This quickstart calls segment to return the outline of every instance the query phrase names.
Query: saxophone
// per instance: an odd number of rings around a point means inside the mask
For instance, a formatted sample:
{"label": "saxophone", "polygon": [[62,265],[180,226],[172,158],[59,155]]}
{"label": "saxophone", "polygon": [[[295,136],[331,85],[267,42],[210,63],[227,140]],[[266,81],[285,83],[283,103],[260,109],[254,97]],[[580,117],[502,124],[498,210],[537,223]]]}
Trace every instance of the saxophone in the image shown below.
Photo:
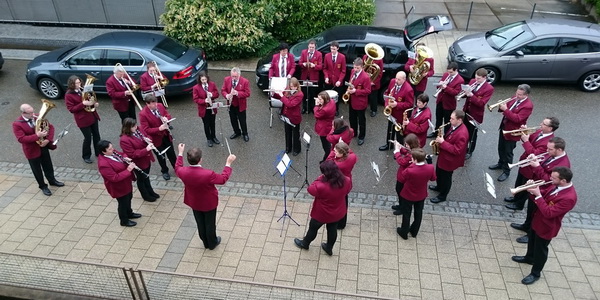
{"label": "saxophone", "polygon": [[401,134],[403,133],[405,129],[404,122],[407,121],[408,121],[408,112],[412,111],[415,108],[409,108],[411,109],[406,109],[403,113],[403,121],[401,127],[401,131],[400,129]]}
{"label": "saxophone", "polygon": [[[436,155],[439,155],[440,151],[440,144],[435,140],[433,140],[430,143],[431,148],[432,146],[432,153]],[[446,126],[450,124],[450,122],[447,123],[442,125],[437,129],[438,133],[437,137],[442,137],[443,135],[443,131],[442,129]]]}
{"label": "saxophone", "polygon": [[[35,131],[36,133],[40,131],[45,131],[49,132],[50,128],[50,125],[47,119],[45,118],[47,113],[53,108],[55,107],[55,104],[50,101],[46,99],[41,99],[42,103],[42,107],[35,122]],[[46,139],[46,137],[38,137],[40,138],[36,141],[38,145],[41,145]]]}
{"label": "saxophone", "polygon": [[385,98],[389,99],[388,104],[384,109],[383,114],[386,116],[390,116],[392,113],[393,107],[391,106],[392,102],[396,102],[395,98],[392,95],[395,88],[395,87],[391,89],[390,93],[386,96],[384,96],[384,100]]}

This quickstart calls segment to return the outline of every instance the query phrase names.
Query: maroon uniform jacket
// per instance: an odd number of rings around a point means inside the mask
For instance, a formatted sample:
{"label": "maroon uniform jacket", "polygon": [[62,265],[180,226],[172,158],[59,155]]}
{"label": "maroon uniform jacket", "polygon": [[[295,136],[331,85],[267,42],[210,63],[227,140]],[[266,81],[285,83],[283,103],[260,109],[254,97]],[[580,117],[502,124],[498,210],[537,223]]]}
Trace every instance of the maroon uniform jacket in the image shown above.
{"label": "maroon uniform jacket", "polygon": [[315,132],[320,136],[327,136],[332,128],[332,122],[335,118],[336,106],[335,101],[331,100],[326,104],[322,106],[324,107],[315,106],[313,110],[315,119],[316,119],[315,124]]}
{"label": "maroon uniform jacket", "polygon": [[[205,116],[207,107],[208,106],[206,102],[207,94],[202,85],[203,84],[196,84],[193,88],[193,99],[196,104],[198,109],[198,116],[202,118]],[[211,100],[213,101],[219,97],[218,89],[215,83],[209,80],[208,85],[208,91],[213,94]],[[213,112],[213,115],[217,113],[216,108]]]}
{"label": "maroon uniform jacket", "polygon": [[533,177],[530,179],[538,180],[542,180],[546,182],[550,180],[550,176],[553,168],[558,166],[562,166],[571,168],[570,161],[566,153],[562,157],[554,159],[547,155],[543,161],[541,161],[539,166],[535,168],[526,167],[532,169]]}
{"label": "maroon uniform jacket", "polygon": [[323,175],[320,175],[307,189],[308,193],[315,197],[311,211],[311,217],[322,223],[331,223],[339,221],[346,214],[347,210],[345,202],[345,198],[352,188],[352,182],[350,178],[346,176],[344,184],[341,188],[334,188],[328,183],[322,181]]}
{"label": "maroon uniform jacket", "polygon": [[[436,104],[442,102],[443,109],[452,111],[457,108],[457,104],[456,95],[462,90],[460,85],[464,83],[464,79],[456,73],[452,81],[448,83],[446,88],[441,91],[437,97]],[[441,83],[450,75],[446,72],[441,79]]]}
{"label": "maroon uniform jacket", "polygon": [[[146,105],[139,114],[139,127],[151,138],[153,143],[157,148],[162,145],[162,141],[164,136],[168,136],[171,142],[172,141],[172,137],[167,129],[162,131],[159,128],[163,123],[161,119],[154,115],[152,111]],[[161,117],[165,117],[168,119],[172,118],[165,108],[161,103],[157,103],[157,108],[159,112]]]}
{"label": "maroon uniform jacket", "polygon": [[356,90],[354,94],[351,94],[350,103],[352,109],[357,110],[363,110],[367,108],[368,104],[368,96],[371,91],[371,84],[369,75],[363,70],[359,73],[357,78],[354,81],[353,79],[355,75],[354,69],[351,73],[350,82],[352,84],[355,86]]}
{"label": "maroon uniform jacket", "polygon": [[156,82],[154,78],[147,72],[146,72],[140,76],[140,88],[143,93],[149,92],[153,90],[152,87]]}
{"label": "maroon uniform jacket", "polygon": [[[280,53],[277,53],[272,56],[271,66],[269,70],[269,78],[276,77],[280,77],[280,63],[281,57]],[[286,76],[290,75],[290,77],[294,76],[295,70],[295,62],[294,57],[292,54],[288,53],[286,57],[287,60],[286,65]]]}
{"label": "maroon uniform jacket", "polygon": [[282,115],[288,118],[292,124],[297,125],[302,121],[301,110],[301,104],[304,98],[304,94],[300,91],[298,91],[293,94],[294,95],[286,96],[287,92],[285,92],[282,98],[278,93],[274,93],[273,97],[281,100],[283,104]]}
{"label": "maroon uniform jacket", "polygon": [[119,82],[114,75],[108,78],[106,82],[106,88],[109,95],[111,99],[114,109],[119,112],[126,112],[129,107],[129,101],[132,101],[133,98],[130,96],[126,96],[125,93],[128,89]]}
{"label": "maroon uniform jacket", "polygon": [[400,173],[401,173],[403,169],[407,168],[411,163],[412,157],[410,150],[401,147],[399,152],[394,153],[394,158],[398,164],[399,168],[397,174],[397,181],[400,181]]}
{"label": "maroon uniform jacket", "polygon": [[[136,137],[134,134],[128,135],[122,134],[120,137],[120,146],[122,150],[136,165],[142,169],[147,169],[154,160],[154,158],[151,151],[147,151],[146,148],[148,144],[141,138]],[[144,131],[140,128],[138,128],[143,136],[147,136]]]}
{"label": "maroon uniform jacket", "polygon": [[[422,78],[422,79],[415,87],[414,85],[414,90],[419,92],[423,92],[425,91],[427,86],[428,78],[429,77],[433,76],[434,72],[434,62],[433,58],[428,58],[424,60],[430,63],[430,68],[426,76]],[[410,70],[410,66],[415,65],[417,60],[410,58],[409,59],[405,65],[405,71],[407,75],[411,73]]]}
{"label": "maroon uniform jacket", "polygon": [[[465,103],[462,110],[467,113],[475,119],[478,123],[482,123],[487,102],[489,101],[493,94],[494,90],[493,86],[486,81],[477,91],[473,92],[473,96],[466,98]],[[469,85],[473,85],[476,79],[471,79]],[[466,117],[467,121],[470,118]]]}
{"label": "maroon uniform jacket", "polygon": [[[12,125],[14,134],[18,142],[21,143],[24,154],[27,159],[33,159],[37,158],[41,156],[41,149],[37,142],[39,139],[35,132],[35,126],[31,128],[26,120],[21,116],[15,120]],[[56,149],[56,146],[52,145],[53,141],[54,133],[54,126],[50,123],[48,133],[46,138],[50,142],[45,146],[49,149],[52,150]],[[34,119],[34,123],[36,122],[37,116]]]}
{"label": "maroon uniform jacket", "polygon": [[333,149],[327,159],[328,160],[333,160],[339,168],[342,173],[346,176],[352,179],[352,170],[355,165],[357,161],[357,157],[355,153],[351,150],[349,150],[349,152],[346,158],[337,158],[336,159],[334,150]]}
{"label": "maroon uniform jacket", "polygon": [[333,61],[333,57],[331,53],[327,53],[325,56],[324,61],[323,71],[325,79],[329,78],[329,84],[334,85],[339,80],[343,86],[346,73],[346,58],[344,54],[338,52],[335,63]]}
{"label": "maroon uniform jacket", "polygon": [[65,95],[65,104],[67,108],[74,116],[76,124],[79,128],[84,128],[90,126],[101,119],[100,118],[97,111],[91,112],[87,112],[82,102],[82,96],[80,93],[70,90],[68,90]]}
{"label": "maroon uniform jacket", "polygon": [[[537,130],[536,132],[530,135],[528,141],[522,143],[522,145],[525,151],[520,157],[519,161],[526,159],[530,154],[538,155],[547,152],[547,145],[548,141],[554,137],[554,132],[538,140],[538,136],[541,134],[541,130]],[[520,167],[518,172],[528,179],[533,179],[533,171],[531,167]]]}
{"label": "maroon uniform jacket", "polygon": [[425,147],[427,133],[429,126],[428,120],[430,120],[432,115],[430,109],[426,105],[419,114],[419,108],[415,107],[411,112],[411,116],[409,118],[409,123],[405,126],[404,131],[405,136],[411,133],[415,134],[419,139],[419,143],[421,147]]}
{"label": "maroon uniform jacket", "polygon": [[410,164],[406,169],[405,167],[399,175],[398,181],[404,183],[400,196],[404,199],[410,201],[422,201],[428,196],[427,185],[429,181],[434,181],[437,179],[434,166],[433,165],[424,163],[420,165]]}
{"label": "maroon uniform jacket", "polygon": [[354,136],[354,131],[351,127],[347,126],[343,126],[345,127],[342,127],[342,131],[338,133],[332,127],[331,132],[327,135],[327,139],[331,144],[335,146],[339,141],[340,137],[341,138],[343,142],[349,145]]}
{"label": "maroon uniform jacket", "polygon": [[[136,180],[134,173],[127,170],[128,165],[123,162],[116,161],[101,154],[98,157],[98,169],[102,177],[103,177],[105,186],[110,196],[114,198],[118,198],[126,195],[132,192],[133,188],[131,182]],[[125,155],[114,150],[116,152],[125,157]]]}
{"label": "maroon uniform jacket", "polygon": [[175,172],[184,184],[184,203],[194,210],[205,212],[216,209],[218,205],[218,191],[215,185],[221,185],[226,183],[232,172],[232,168],[225,166],[221,174],[218,174],[211,170],[198,166],[193,166],[183,167],[183,156],[178,156],[175,167]]}
{"label": "maroon uniform jacket", "polygon": [[[372,88],[372,90],[376,90],[380,89],[381,85],[381,79],[383,74],[384,68],[383,60],[381,59],[377,60],[373,60],[373,63],[379,66],[380,70],[379,74],[378,75],[373,83]],[[364,63],[368,58],[368,56],[366,54],[362,57]]]}
{"label": "maroon uniform jacket", "polygon": [[[516,102],[516,98],[512,100],[507,103],[507,110],[501,111],[504,116],[501,122],[500,130],[504,130],[508,131],[518,129],[523,125],[526,125],[526,123],[533,110],[533,103],[529,97],[522,101],[519,105],[511,110],[512,105]],[[504,134],[504,139],[507,140],[517,141],[521,138],[518,136],[513,136],[510,134]]]}
{"label": "maroon uniform jacket", "polygon": [[533,213],[532,228],[538,236],[546,240],[550,240],[555,237],[556,237],[561,227],[562,220],[565,214],[575,207],[577,200],[577,195],[573,185],[567,188],[559,191],[557,193],[553,193],[555,185],[550,185],[550,188],[546,189],[546,193],[542,193],[542,197],[534,201],[538,209]]}
{"label": "maroon uniform jacket", "polygon": [[[309,59],[309,55],[308,48],[302,51],[299,62],[299,67],[301,68],[301,72],[300,79],[302,80],[306,80],[308,79],[312,81],[318,81],[319,79],[320,72],[323,68],[323,64],[322,53],[316,49],[314,52],[312,58]],[[303,66],[305,62],[315,63],[315,66],[312,68]]]}
{"label": "maroon uniform jacket", "polygon": [[[397,106],[392,109],[392,116],[396,119],[399,124],[401,124],[403,119],[403,114],[406,109],[413,107],[414,99],[414,92],[407,80],[402,85],[399,90],[395,88],[396,84],[396,79],[392,79],[389,84],[387,89],[384,95],[390,96],[390,95],[396,99]],[[387,106],[390,100],[386,99],[384,101],[384,106]]]}
{"label": "maroon uniform jacket", "polygon": [[464,165],[464,157],[466,154],[469,137],[468,131],[465,125],[462,124],[454,130],[451,129],[444,137],[445,141],[440,144],[440,151],[437,162],[437,166],[446,171],[453,171]]}
{"label": "maroon uniform jacket", "polygon": [[[235,107],[239,107],[239,111],[242,112],[247,109],[247,99],[251,94],[248,80],[245,78],[240,76],[237,84],[235,88],[239,95],[233,97],[230,105]],[[229,76],[225,77],[223,85],[221,89],[221,93],[224,98],[231,92],[232,88],[232,78]]]}

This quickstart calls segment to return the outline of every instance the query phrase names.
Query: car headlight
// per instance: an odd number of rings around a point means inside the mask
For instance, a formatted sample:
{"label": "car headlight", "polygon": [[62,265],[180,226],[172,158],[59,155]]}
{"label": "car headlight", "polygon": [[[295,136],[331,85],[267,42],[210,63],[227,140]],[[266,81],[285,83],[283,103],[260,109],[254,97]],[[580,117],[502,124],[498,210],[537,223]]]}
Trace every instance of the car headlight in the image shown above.
{"label": "car headlight", "polygon": [[456,56],[456,60],[460,62],[468,62],[475,61],[475,60],[479,59],[479,57],[466,55],[462,54]]}
{"label": "car headlight", "polygon": [[260,73],[267,72],[268,72],[271,66],[271,63],[267,63],[269,64],[265,64],[260,67],[259,70]]}

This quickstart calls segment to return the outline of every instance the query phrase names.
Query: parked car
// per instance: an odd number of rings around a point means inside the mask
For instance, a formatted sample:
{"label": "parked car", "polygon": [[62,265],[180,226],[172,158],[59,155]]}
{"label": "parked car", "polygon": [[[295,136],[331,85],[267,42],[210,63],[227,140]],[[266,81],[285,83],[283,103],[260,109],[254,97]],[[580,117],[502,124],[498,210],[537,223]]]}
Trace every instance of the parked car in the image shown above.
{"label": "parked car", "polygon": [[[315,40],[317,49],[324,55],[330,52],[330,43],[336,40],[340,46],[339,51],[345,55],[347,68],[346,80],[349,79],[354,60],[358,57],[362,58],[365,53],[364,46],[369,43],[376,43],[384,49],[384,68],[382,78],[382,87],[386,87],[390,80],[395,77],[396,73],[404,68],[409,56],[409,51],[413,51],[413,45],[415,41],[431,33],[436,33],[440,31],[451,30],[453,26],[448,16],[428,16],[417,20],[406,27],[404,31],[396,29],[369,26],[349,25],[335,26],[311,38],[292,45],[289,52],[295,57],[295,62],[298,63],[302,50],[306,49],[310,40]],[[268,55],[259,60],[256,69],[256,84],[261,89],[269,89],[269,82],[268,75],[272,57],[278,50],[274,50]],[[300,76],[301,68],[296,68],[296,77]]]}
{"label": "parked car", "polygon": [[3,59],[2,54],[0,51],[0,69],[2,69],[4,61],[4,57]]}
{"label": "parked car", "polygon": [[106,93],[105,81],[113,74],[113,68],[117,63],[121,63],[132,78],[139,82],[139,78],[146,70],[145,65],[150,61],[156,61],[160,70],[169,80],[166,90],[167,95],[174,95],[190,92],[195,83],[197,72],[208,69],[204,51],[186,46],[168,37],[158,34],[143,32],[114,32],[100,35],[86,42],[78,47],[68,47],[52,51],[37,57],[27,65],[26,77],[31,87],[38,90],[46,97],[50,99],[56,99],[61,98],[67,86],[67,80],[72,75],[76,75],[85,80],[87,73],[97,78],[94,84],[94,92],[101,94]]}
{"label": "parked car", "polygon": [[501,80],[512,81],[541,81],[577,83],[581,90],[588,92],[598,91],[600,87],[600,26],[597,24],[573,20],[548,18],[527,20],[510,24],[482,33],[471,34],[458,39],[449,47],[448,60],[458,62],[459,74],[466,78],[472,78],[477,68],[484,68],[488,70],[488,81],[495,83]]}

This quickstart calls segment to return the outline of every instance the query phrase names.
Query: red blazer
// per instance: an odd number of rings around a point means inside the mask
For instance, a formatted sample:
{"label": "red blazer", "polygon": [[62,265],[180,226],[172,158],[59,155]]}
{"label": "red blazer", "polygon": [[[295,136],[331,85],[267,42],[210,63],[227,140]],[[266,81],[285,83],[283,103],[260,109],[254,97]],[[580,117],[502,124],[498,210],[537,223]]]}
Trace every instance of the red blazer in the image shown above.
{"label": "red blazer", "polygon": [[[528,154],[533,154],[538,155],[547,152],[547,144],[550,139],[554,137],[554,133],[544,137],[536,141],[537,138],[541,132],[541,130],[537,130],[536,132],[530,135],[528,141],[521,143],[524,149],[524,153],[520,156],[519,161],[526,159],[530,155]],[[519,167],[519,173],[523,175],[525,178],[529,179],[533,178],[533,171],[531,167]]]}
{"label": "red blazer", "polygon": [[331,100],[322,107],[316,106],[313,109],[315,120],[316,118],[315,125],[315,132],[320,136],[327,136],[332,128],[332,123],[335,117],[336,107],[335,101]]}
{"label": "red blazer", "polygon": [[124,95],[126,90],[127,92],[127,88],[120,83],[113,75],[108,78],[106,82],[106,87],[108,94],[111,99],[113,106],[113,108],[119,112],[124,112],[128,111],[129,105],[129,101],[132,101],[133,97]]}
{"label": "red blazer", "polygon": [[[392,92],[391,96],[395,98],[398,105],[392,109],[392,116],[396,119],[398,123],[402,123],[403,115],[404,111],[409,108],[413,107],[414,99],[414,93],[412,88],[408,81],[405,81],[402,85],[398,91],[395,87],[396,83],[396,79],[395,78],[391,80],[385,93],[385,95],[390,95],[390,92]],[[388,99],[384,99],[384,106],[388,105],[389,101]]]}
{"label": "red blazer", "polygon": [[[235,90],[238,91],[238,95],[233,97],[230,105],[235,107],[239,107],[239,111],[242,112],[247,109],[247,99],[251,94],[248,80],[245,78],[240,76],[237,84]],[[221,93],[224,98],[231,92],[232,86],[232,78],[229,76],[225,77],[223,85],[221,89]]]}
{"label": "red blazer", "polygon": [[[508,102],[506,111],[501,111],[504,116],[501,122],[500,130],[510,130],[519,129],[522,125],[526,125],[527,121],[533,110],[533,104],[530,98],[528,97],[520,103],[517,107],[510,111],[511,106],[515,103],[516,99]],[[513,136],[509,134],[505,134],[504,137],[505,140],[517,141],[521,138],[518,136]]]}
{"label": "red blazer", "polygon": [[327,139],[331,144],[335,146],[339,141],[340,137],[341,138],[343,142],[349,145],[352,140],[354,136],[354,131],[351,127],[347,126],[343,126],[341,132],[337,132],[332,128],[330,133],[327,135]]}
{"label": "red blazer", "polygon": [[356,89],[355,93],[351,95],[350,102],[351,107],[355,110],[363,110],[367,108],[368,104],[368,96],[371,92],[371,83],[369,75],[362,70],[356,80],[352,80],[355,74],[354,70],[351,73],[350,82],[354,85]]}
{"label": "red blazer", "polygon": [[65,104],[68,110],[73,114],[76,124],[80,128],[84,128],[92,125],[101,119],[96,109],[94,112],[89,112],[85,111],[85,107],[82,103],[82,96],[80,93],[70,90],[68,90],[65,95]]}
{"label": "red blazer", "polygon": [[[464,82],[464,80],[460,75],[456,74],[452,81],[446,85],[448,86],[440,92],[436,100],[436,104],[442,102],[443,109],[452,111],[457,108],[457,101],[455,97],[461,90],[461,86]],[[446,71],[442,77],[440,81],[444,81],[449,75]]]}
{"label": "red blazer", "polygon": [[193,209],[193,210],[205,212],[216,209],[218,205],[218,191],[215,185],[222,185],[226,183],[232,172],[232,168],[225,166],[221,174],[218,174],[211,170],[198,166],[193,166],[183,167],[183,156],[178,156],[175,167],[175,172],[184,184],[184,203]]}
{"label": "red blazer", "polygon": [[[486,81],[478,90],[473,93],[473,96],[466,98],[465,103],[462,110],[472,116],[478,123],[482,123],[487,102],[489,101],[492,96],[494,91],[494,87]],[[470,79],[469,85],[473,85],[476,79]]]}
{"label": "red blazer", "polygon": [[[207,106],[208,106],[206,102],[207,94],[202,85],[203,84],[196,84],[193,88],[193,100],[197,105],[198,112],[198,116],[202,118],[206,115]],[[218,89],[215,83],[209,80],[208,85],[208,91],[213,94],[211,100],[213,101],[219,97]],[[218,110],[214,110],[212,114],[216,114]]]}
{"label": "red blazer", "polygon": [[325,80],[328,78],[330,82],[333,86],[339,80],[343,85],[346,73],[346,59],[345,55],[340,52],[338,52],[335,63],[333,62],[331,53],[327,53],[325,56],[323,70]]}
{"label": "red blazer", "polygon": [[357,157],[355,153],[351,150],[349,152],[346,158],[337,158],[336,159],[334,150],[332,150],[327,158],[327,160],[333,160],[339,168],[343,174],[351,179],[352,179],[352,170],[355,165],[357,161]]}
{"label": "red blazer", "polygon": [[412,157],[411,153],[408,149],[402,148],[401,147],[399,152],[394,153],[394,158],[398,164],[399,168],[397,174],[397,181],[400,181],[400,173],[411,164]]}
{"label": "red blazer", "polygon": [[[120,147],[127,157],[131,158],[136,165],[142,169],[148,168],[154,160],[154,158],[151,151],[147,151],[146,148],[148,144],[146,142],[132,134],[133,135],[128,135],[122,134],[120,137]],[[140,128],[142,135],[146,136],[145,132]]]}
{"label": "red blazer", "polygon": [[147,71],[140,76],[140,88],[142,92],[149,92],[153,90],[152,87],[156,82],[154,78],[152,78],[150,74]]}
{"label": "red blazer", "polygon": [[[318,81],[319,79],[320,72],[323,68],[322,55],[321,51],[315,50],[313,56],[309,61],[308,54],[308,49],[302,50],[299,62],[299,67],[301,68],[301,72],[300,79],[304,80],[308,79],[312,81]],[[303,64],[305,62],[310,62],[315,64],[314,68],[305,67]]]}
{"label": "red blazer", "polygon": [[[373,63],[379,66],[380,70],[379,74],[378,75],[373,83],[372,88],[372,90],[379,90],[381,86],[381,79],[384,71],[384,67],[383,60],[381,59],[377,60],[373,60]],[[364,63],[368,58],[368,57],[366,54],[362,57]]]}
{"label": "red blazer", "polygon": [[440,144],[440,153],[437,162],[437,166],[443,170],[449,171],[453,171],[460,167],[464,166],[464,158],[466,154],[469,137],[468,131],[465,125],[461,124],[453,133],[451,129],[445,136],[445,142]]}
{"label": "red blazer", "polygon": [[538,209],[534,211],[532,222],[532,228],[538,236],[544,239],[549,240],[556,237],[561,227],[562,220],[566,213],[573,209],[577,201],[577,195],[573,186],[560,191],[553,196],[552,193],[554,186],[552,184],[546,193],[542,193],[543,197],[539,198],[534,201]]}
{"label": "red blazer", "polygon": [[[269,78],[274,77],[280,77],[280,71],[279,66],[281,58],[281,53],[277,53],[272,56],[271,66],[269,70]],[[288,53],[286,59],[287,59],[286,70],[286,76],[288,76],[293,77],[295,72],[295,61],[294,56],[290,53]]]}
{"label": "red blazer", "polygon": [[[31,128],[26,120],[21,116],[15,120],[12,125],[14,134],[18,142],[21,143],[24,154],[27,159],[33,159],[37,158],[41,156],[41,147],[36,143],[39,139],[35,132],[35,126]],[[50,123],[48,135],[47,134],[46,138],[50,142],[45,146],[49,149],[52,150],[56,149],[56,146],[52,145],[54,134],[54,126]],[[34,117],[34,123],[37,117],[38,116]]]}
{"label": "red blazer", "polygon": [[[125,163],[115,161],[101,154],[98,157],[98,169],[102,177],[103,177],[105,186],[110,196],[114,198],[118,198],[126,195],[132,192],[133,188],[132,187],[131,181],[135,181],[135,177],[134,173],[127,170],[128,165]],[[124,153],[120,153],[115,150],[115,151],[125,157],[127,157]]]}
{"label": "red blazer", "polygon": [[[428,58],[424,60],[430,63],[430,68],[428,72],[416,86],[413,86],[414,91],[423,92],[425,91],[427,86],[428,78],[434,75],[434,59],[432,58]],[[407,75],[411,73],[410,71],[410,67],[415,64],[416,64],[416,60],[411,58],[409,58],[409,59],[405,65],[404,69],[407,74]]]}
{"label": "red blazer", "polygon": [[[172,141],[172,137],[167,129],[162,131],[159,128],[163,123],[158,117],[154,115],[150,109],[146,106],[139,112],[139,126],[151,139],[153,143],[157,148],[162,145],[162,141],[164,136],[168,136],[170,141]],[[161,116],[171,120],[172,117],[161,103],[157,103],[157,108]]]}
{"label": "red blazer", "polygon": [[411,164],[399,174],[398,181],[404,183],[400,196],[404,199],[410,201],[422,201],[427,197],[428,193],[427,188],[428,182],[437,180],[434,166],[426,163],[421,165]]}
{"label": "red blazer", "polygon": [[282,98],[278,93],[274,93],[273,97],[281,100],[283,104],[282,115],[288,118],[293,125],[299,125],[302,120],[301,111],[301,104],[304,98],[304,94],[299,90],[288,97],[284,95],[288,92],[285,92]]}
{"label": "red blazer", "polygon": [[544,180],[545,182],[550,180],[550,176],[554,167],[561,166],[571,168],[570,160],[566,154],[565,155],[557,159],[552,160],[550,163],[546,163],[552,158],[550,156],[546,156],[544,160],[540,162],[539,166],[535,168],[527,167],[532,170],[533,175],[532,179],[537,180]]}
{"label": "red blazer", "polygon": [[334,188],[328,183],[323,181],[323,175],[321,175],[312,183],[311,183],[307,189],[308,193],[315,197],[311,211],[311,217],[322,223],[331,223],[339,221],[343,218],[347,211],[345,202],[345,198],[352,188],[352,182],[350,178],[346,176],[344,184],[341,188]]}
{"label": "red blazer", "polygon": [[430,109],[426,105],[421,113],[417,117],[416,115],[418,111],[417,107],[411,111],[411,115],[409,118],[409,123],[405,126],[404,131],[405,136],[411,133],[415,134],[419,139],[419,143],[421,147],[425,147],[426,141],[427,132],[429,128],[429,124],[428,120],[430,120],[432,115]]}

